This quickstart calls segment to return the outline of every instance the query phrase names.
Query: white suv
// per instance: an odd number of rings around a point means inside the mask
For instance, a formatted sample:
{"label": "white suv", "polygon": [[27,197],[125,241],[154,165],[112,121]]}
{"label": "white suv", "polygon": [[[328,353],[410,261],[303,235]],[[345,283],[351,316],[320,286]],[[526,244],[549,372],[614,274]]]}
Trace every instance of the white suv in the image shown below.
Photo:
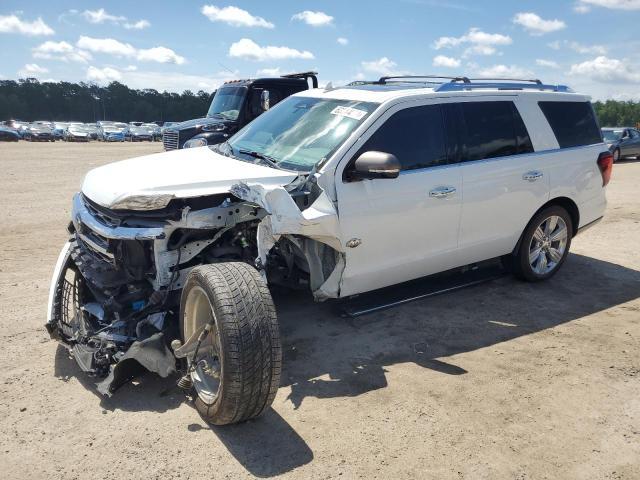
{"label": "white suv", "polygon": [[350,296],[500,256],[516,275],[531,282],[554,276],[567,257],[572,237],[604,216],[605,188],[612,171],[612,156],[604,143],[589,99],[564,87],[529,81],[388,77],[345,87],[309,90],[287,98],[221,145],[168,152],[106,165],[89,172],[74,200],[69,240],[60,254],[51,287],[47,327],[52,336],[67,345],[83,370],[105,378],[98,386],[107,395],[143,370],[141,366],[165,376],[181,368],[180,386],[196,391],[196,407],[206,420],[218,424],[233,423],[260,415],[271,404],[280,382],[281,352],[276,316],[267,283],[309,288],[317,300]]}

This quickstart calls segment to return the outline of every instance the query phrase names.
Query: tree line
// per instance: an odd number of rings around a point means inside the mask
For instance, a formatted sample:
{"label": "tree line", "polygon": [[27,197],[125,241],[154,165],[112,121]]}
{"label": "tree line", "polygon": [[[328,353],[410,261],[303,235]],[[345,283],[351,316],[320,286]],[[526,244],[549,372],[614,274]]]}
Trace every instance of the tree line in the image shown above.
{"label": "tree line", "polygon": [[99,120],[152,122],[157,121],[180,121],[205,116],[210,102],[210,93],[202,91],[194,92],[186,90],[180,94],[176,93],[162,92],[152,89],[136,90],[118,82],[113,82],[104,87],[93,84],[62,82],[40,82],[33,78],[17,80],[0,80],[0,120],[16,119],[26,121],[46,120],[51,121],[75,121],[89,123]]}
{"label": "tree line", "polygon": [[[203,91],[194,92],[187,90],[182,93],[159,92],[153,89],[134,90],[121,83],[113,82],[104,88],[94,84],[62,82],[42,82],[32,78],[17,80],[0,80],[0,120],[17,119],[26,121],[45,120],[92,122],[99,120],[130,121],[180,121],[203,116],[207,111],[211,94]],[[595,102],[594,107],[602,126],[633,126],[640,123],[640,102],[607,100],[606,102]]]}

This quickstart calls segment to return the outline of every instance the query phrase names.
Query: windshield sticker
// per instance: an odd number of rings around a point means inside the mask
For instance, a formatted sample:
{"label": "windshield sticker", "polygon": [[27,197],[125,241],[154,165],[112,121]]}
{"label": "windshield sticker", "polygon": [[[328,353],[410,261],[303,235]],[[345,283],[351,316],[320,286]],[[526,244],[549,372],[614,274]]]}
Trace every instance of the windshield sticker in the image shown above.
{"label": "windshield sticker", "polygon": [[329,113],[336,115],[351,118],[356,120],[360,120],[368,113],[364,110],[357,109],[350,107],[338,106]]}

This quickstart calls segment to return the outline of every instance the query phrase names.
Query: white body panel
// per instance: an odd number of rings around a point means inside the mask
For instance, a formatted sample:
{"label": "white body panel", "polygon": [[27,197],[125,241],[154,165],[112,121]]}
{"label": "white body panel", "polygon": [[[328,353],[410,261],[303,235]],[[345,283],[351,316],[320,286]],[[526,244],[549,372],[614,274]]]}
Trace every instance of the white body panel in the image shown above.
{"label": "white body panel", "polygon": [[[82,187],[83,194],[93,201],[107,208],[117,208],[117,204],[131,198],[136,198],[138,203],[142,204],[145,197],[152,201],[160,197],[166,199],[165,205],[172,198],[187,198],[229,192],[231,186],[240,183],[259,183],[264,186],[277,186],[286,185],[296,178],[297,174],[223,156],[212,151],[207,147],[196,148],[166,152],[120,161],[91,170],[85,177]],[[163,206],[155,203],[155,209]]]}

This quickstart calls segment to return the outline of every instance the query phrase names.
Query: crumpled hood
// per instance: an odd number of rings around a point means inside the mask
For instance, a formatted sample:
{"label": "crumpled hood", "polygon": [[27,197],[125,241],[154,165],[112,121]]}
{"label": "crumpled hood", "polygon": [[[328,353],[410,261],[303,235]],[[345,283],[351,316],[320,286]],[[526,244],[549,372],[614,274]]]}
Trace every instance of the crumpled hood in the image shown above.
{"label": "crumpled hood", "polygon": [[212,151],[207,146],[182,150],[175,150],[126,160],[110,164],[91,170],[86,176],[82,185],[82,193],[97,204],[113,209],[152,210],[165,207],[171,199],[196,197],[229,192],[232,186],[239,183],[257,183],[266,187],[283,186],[294,180],[298,176],[293,173],[226,157]]}

